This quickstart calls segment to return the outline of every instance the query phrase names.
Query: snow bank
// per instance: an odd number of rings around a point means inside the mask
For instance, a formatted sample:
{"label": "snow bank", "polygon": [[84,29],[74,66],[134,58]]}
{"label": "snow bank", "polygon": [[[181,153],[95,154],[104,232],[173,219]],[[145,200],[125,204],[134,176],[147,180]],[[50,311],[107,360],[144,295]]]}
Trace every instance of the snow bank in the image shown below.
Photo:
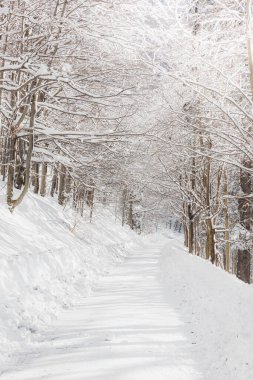
{"label": "snow bank", "polygon": [[64,209],[53,200],[29,194],[23,203],[12,215],[2,201],[0,207],[0,343],[0,373],[7,359],[15,352],[19,350],[24,344],[29,345],[38,338],[40,332],[57,314],[63,308],[67,308],[75,301],[88,294],[99,276],[105,274],[115,262],[120,262],[125,256],[130,248],[130,242],[137,241],[138,237],[133,232],[123,228],[114,221],[110,213],[102,210],[95,216],[92,224],[74,215],[73,211]]}
{"label": "snow bank", "polygon": [[234,276],[230,275],[202,259],[186,253],[180,238],[177,237],[165,245],[161,261],[161,268],[167,301],[177,310],[185,324],[185,333],[192,342],[192,355],[199,364],[204,380],[253,380],[253,331],[252,327],[253,315],[253,287],[242,282]]}

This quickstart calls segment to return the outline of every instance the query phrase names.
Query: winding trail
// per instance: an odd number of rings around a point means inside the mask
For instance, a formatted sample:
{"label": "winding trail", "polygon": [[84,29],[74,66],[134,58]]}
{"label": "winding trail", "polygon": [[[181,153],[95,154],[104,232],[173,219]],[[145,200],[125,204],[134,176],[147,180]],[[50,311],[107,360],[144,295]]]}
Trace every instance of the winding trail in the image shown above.
{"label": "winding trail", "polygon": [[160,257],[162,247],[150,243],[147,247],[134,252],[121,264],[114,269],[112,273],[100,280],[92,295],[70,309],[64,311],[58,320],[43,335],[43,339],[36,352],[26,353],[20,358],[19,365],[11,371],[4,373],[0,378],[2,380],[131,380],[194,380],[202,378],[190,356],[192,345],[184,336],[182,324],[175,310],[168,304],[160,277]]}

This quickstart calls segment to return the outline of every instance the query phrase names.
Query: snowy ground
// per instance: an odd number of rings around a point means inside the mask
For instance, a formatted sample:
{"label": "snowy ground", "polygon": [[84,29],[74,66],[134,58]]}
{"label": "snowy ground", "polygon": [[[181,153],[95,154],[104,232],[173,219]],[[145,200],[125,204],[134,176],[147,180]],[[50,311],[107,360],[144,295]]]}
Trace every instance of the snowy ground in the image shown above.
{"label": "snowy ground", "polygon": [[121,262],[128,253],[130,247],[137,244],[136,234],[131,231],[124,229],[115,221],[110,213],[98,209],[92,224],[82,220],[69,209],[63,209],[55,200],[40,197],[30,193],[19,208],[12,215],[4,204],[0,194],[0,340],[0,374],[15,358],[15,353],[25,348],[32,348],[36,345],[41,333],[53,321],[62,310],[70,307],[82,297],[89,295],[93,287],[101,275],[105,275],[116,263]]}
{"label": "snowy ground", "polygon": [[184,335],[192,344],[191,355],[202,375],[202,380],[253,380],[253,331],[252,327],[253,319],[253,286],[246,284],[198,257],[187,254],[182,246],[181,239],[175,239],[163,249],[161,257],[162,276],[168,303],[180,316],[180,320],[184,323],[181,330]]}
{"label": "snowy ground", "polygon": [[[253,311],[253,288],[203,260],[187,254],[182,245],[181,236],[167,236],[157,235],[140,238],[116,225],[109,215],[101,215],[93,225],[84,224],[74,232],[60,207],[45,199],[39,200],[30,194],[28,202],[33,203],[33,220],[29,225],[30,214],[25,205],[15,217],[15,222],[6,210],[2,210],[8,226],[3,235],[6,251],[1,252],[1,315],[1,348],[3,358],[8,350],[13,353],[12,341],[17,353],[7,367],[2,365],[1,380],[171,380],[253,380],[253,333],[252,329]],[[15,254],[24,234],[24,243],[19,255]],[[51,211],[55,214],[54,224],[49,226]],[[43,208],[45,221],[41,212],[37,224],[38,208]],[[44,232],[37,241],[32,236],[37,236],[42,227]],[[8,246],[11,232],[13,239],[12,245]],[[24,343],[22,354],[19,348]],[[90,286],[93,291],[89,295]],[[24,224],[26,217],[28,225]]]}
{"label": "snowy ground", "polygon": [[19,368],[13,372],[6,373],[0,379],[31,380],[45,379],[50,380],[137,380],[143,379],[148,380],[189,380],[198,379],[198,372],[190,356],[191,343],[186,339],[182,332],[182,323],[177,314],[167,303],[163,295],[162,285],[159,279],[159,260],[161,247],[156,241],[155,245],[150,244],[145,248],[133,251],[129,258],[109,275],[100,281],[93,295],[83,299],[70,310],[64,312],[61,317],[43,336],[41,346],[37,351],[29,354],[24,353]]}

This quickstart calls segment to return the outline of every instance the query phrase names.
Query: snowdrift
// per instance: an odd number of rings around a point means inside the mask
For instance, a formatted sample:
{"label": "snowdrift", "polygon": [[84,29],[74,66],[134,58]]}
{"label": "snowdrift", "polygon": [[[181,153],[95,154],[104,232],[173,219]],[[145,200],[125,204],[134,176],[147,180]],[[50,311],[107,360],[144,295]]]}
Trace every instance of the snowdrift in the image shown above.
{"label": "snowdrift", "polygon": [[113,264],[122,260],[126,255],[131,246],[138,238],[132,231],[123,228],[114,221],[110,211],[97,210],[92,224],[79,217],[70,209],[62,208],[52,199],[42,198],[30,193],[19,208],[12,215],[2,201],[0,207],[0,330],[0,374],[7,359],[13,356],[14,351],[19,351],[24,344],[28,346],[37,340],[40,333],[52,319],[56,318],[58,312],[63,308],[67,308],[74,302],[89,293],[99,276],[108,272]]}
{"label": "snowdrift", "polygon": [[181,237],[174,237],[164,248],[160,264],[166,299],[171,306],[181,315],[181,319],[184,324],[184,333],[192,344],[192,356],[199,365],[205,380],[253,380],[253,353],[252,349],[253,343],[252,319],[253,315],[253,286],[244,283],[232,275],[213,265],[209,262],[186,252]]}

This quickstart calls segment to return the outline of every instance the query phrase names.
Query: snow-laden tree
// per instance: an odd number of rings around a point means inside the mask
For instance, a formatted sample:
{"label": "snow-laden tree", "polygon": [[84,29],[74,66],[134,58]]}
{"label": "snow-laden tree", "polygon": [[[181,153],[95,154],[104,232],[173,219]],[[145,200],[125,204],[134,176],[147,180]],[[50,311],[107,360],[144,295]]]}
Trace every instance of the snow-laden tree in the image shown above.
{"label": "snow-laden tree", "polygon": [[252,232],[252,100],[253,86],[252,33],[252,1],[220,0],[126,1],[41,0],[1,0],[0,5],[0,118],[1,122],[0,159],[2,179],[7,182],[7,203],[12,211],[23,200],[30,186],[43,197],[48,193],[57,197],[60,205],[71,204],[82,214],[86,212],[91,220],[95,204],[113,204],[116,216],[138,232],[161,223],[165,224],[172,214],[183,223],[186,244],[189,250],[238,275],[243,281],[251,282]]}

